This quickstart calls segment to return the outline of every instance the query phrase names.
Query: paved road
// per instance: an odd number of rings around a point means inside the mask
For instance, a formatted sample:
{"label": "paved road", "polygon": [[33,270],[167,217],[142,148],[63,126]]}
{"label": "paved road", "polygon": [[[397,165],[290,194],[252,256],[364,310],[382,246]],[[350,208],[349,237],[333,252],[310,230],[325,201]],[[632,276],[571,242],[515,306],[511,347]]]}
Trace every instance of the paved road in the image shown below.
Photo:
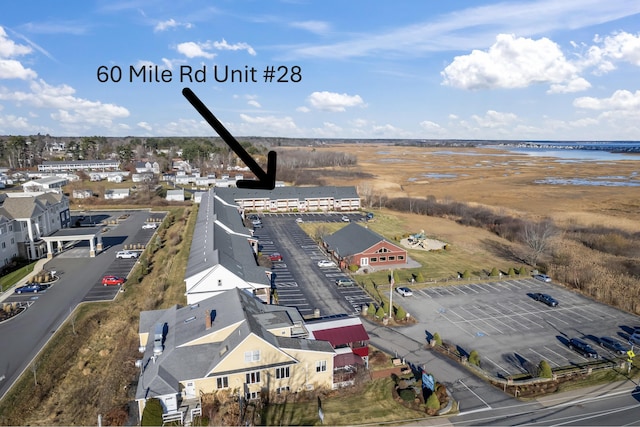
{"label": "paved road", "polygon": [[[93,258],[88,258],[88,247],[71,249],[47,262],[43,268],[50,270],[56,270],[59,274],[60,279],[46,291],[33,295],[21,295],[20,298],[30,298],[33,303],[25,312],[10,320],[0,323],[0,336],[4,344],[0,356],[0,399],[5,394],[57,330],[79,303],[88,300],[95,300],[95,289],[105,291],[100,283],[103,275],[118,267],[123,260],[115,260],[115,253],[124,244],[141,243],[140,238],[150,238],[150,233],[146,230],[141,230],[141,225],[150,215],[148,211],[132,211],[130,218],[103,235],[105,250]],[[3,295],[3,299],[8,302],[15,298],[10,289]],[[117,287],[110,287],[110,300],[117,294]]]}

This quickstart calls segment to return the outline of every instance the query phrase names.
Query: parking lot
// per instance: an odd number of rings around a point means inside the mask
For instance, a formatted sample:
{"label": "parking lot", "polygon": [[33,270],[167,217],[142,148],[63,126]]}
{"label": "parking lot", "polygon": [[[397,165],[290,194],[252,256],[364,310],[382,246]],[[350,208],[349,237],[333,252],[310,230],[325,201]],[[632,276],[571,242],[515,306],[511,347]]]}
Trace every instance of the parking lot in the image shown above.
{"label": "parking lot", "polygon": [[[368,305],[372,300],[360,287],[336,287],[335,280],[348,276],[337,267],[318,267],[318,261],[328,259],[327,255],[298,225],[294,219],[301,217],[303,221],[334,222],[342,221],[342,215],[332,214],[269,214],[261,216],[263,227],[255,230],[255,236],[259,238],[261,252],[268,255],[277,252],[283,255],[283,260],[274,262],[272,269],[274,276],[273,282],[277,291],[279,304],[297,307],[303,316],[312,316],[317,308],[322,316],[345,313],[359,313],[363,304]],[[362,214],[347,214],[354,221],[362,220]]]}
{"label": "parking lot", "polygon": [[[413,296],[404,298],[400,296],[403,307],[419,320],[419,324],[412,326],[405,331],[415,338],[425,340],[428,334],[439,333],[443,340],[456,345],[464,352],[478,351],[484,369],[496,375],[504,376],[525,373],[545,359],[552,368],[587,362],[587,358],[568,348],[568,341],[572,338],[580,338],[592,345],[602,359],[615,360],[621,356],[599,346],[598,336],[611,336],[629,349],[627,338],[633,326],[640,325],[640,318],[594,301],[556,285],[528,278],[496,281],[487,283],[430,287],[420,290],[414,289]],[[532,294],[538,292],[551,294],[560,304],[556,307],[551,307],[532,298]]]}

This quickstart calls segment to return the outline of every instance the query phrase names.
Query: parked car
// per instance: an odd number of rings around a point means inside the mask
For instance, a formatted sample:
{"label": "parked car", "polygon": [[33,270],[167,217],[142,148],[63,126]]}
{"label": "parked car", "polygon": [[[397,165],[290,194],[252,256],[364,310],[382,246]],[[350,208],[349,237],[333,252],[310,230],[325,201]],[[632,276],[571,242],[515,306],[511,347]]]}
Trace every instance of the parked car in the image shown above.
{"label": "parked car", "polygon": [[303,218],[299,217],[295,219],[296,223],[303,223]]}
{"label": "parked car", "polygon": [[139,253],[132,251],[124,250],[122,251],[118,251],[116,254],[116,258],[119,259],[135,259],[139,257]]}
{"label": "parked car", "polygon": [[327,267],[336,267],[336,263],[332,261],[328,260],[320,260],[322,261],[318,261],[317,265],[322,268]]}
{"label": "parked car", "polygon": [[102,278],[102,284],[103,286],[114,285],[121,285],[127,280],[124,278],[120,277],[111,275],[107,275]]}
{"label": "parked car", "polygon": [[337,286],[342,287],[349,287],[354,286],[357,284],[352,279],[348,278],[340,278],[335,281],[335,282]]}
{"label": "parked car", "polygon": [[283,259],[282,255],[280,253],[276,252],[271,254],[270,253],[269,257],[271,261],[282,261]]}
{"label": "parked car", "polygon": [[374,214],[372,212],[368,212],[366,215],[366,220],[370,220],[374,218]]}
{"label": "parked car", "polygon": [[606,337],[600,337],[599,341],[601,347],[606,348],[618,354],[622,355],[626,354],[628,349],[623,346],[620,342],[613,338],[605,336]]}
{"label": "parked car", "polygon": [[586,358],[593,358],[598,359],[598,353],[587,343],[577,338],[572,338],[569,342],[568,347],[573,350],[579,353]]}
{"label": "parked car", "polygon": [[146,224],[142,225],[142,229],[155,229],[159,226],[155,223],[144,223]]}
{"label": "parked car", "polygon": [[403,296],[403,297],[412,296],[413,294],[411,289],[407,287],[400,287],[396,288],[396,290],[399,294]]}
{"label": "parked car", "polygon": [[255,221],[252,221],[252,226],[253,224],[254,229],[257,228],[262,228],[263,226],[262,222],[259,220]]}
{"label": "parked car", "polygon": [[37,293],[39,292],[47,289],[47,285],[35,283],[29,283],[25,285],[17,288],[16,287],[15,292],[16,294],[27,293]]}
{"label": "parked car", "polygon": [[347,216],[345,215],[341,217],[341,221],[346,222],[350,222],[350,218]]}
{"label": "parked car", "polygon": [[629,337],[629,341],[635,345],[640,345],[640,327],[635,327],[632,333]]}
{"label": "parked car", "polygon": [[551,277],[545,274],[537,274],[533,277],[537,280],[539,280],[547,283],[552,281]]}
{"label": "parked car", "polygon": [[558,302],[554,298],[547,294],[541,293],[534,293],[532,296],[534,300],[542,302],[548,305],[549,306],[554,307],[558,306]]}

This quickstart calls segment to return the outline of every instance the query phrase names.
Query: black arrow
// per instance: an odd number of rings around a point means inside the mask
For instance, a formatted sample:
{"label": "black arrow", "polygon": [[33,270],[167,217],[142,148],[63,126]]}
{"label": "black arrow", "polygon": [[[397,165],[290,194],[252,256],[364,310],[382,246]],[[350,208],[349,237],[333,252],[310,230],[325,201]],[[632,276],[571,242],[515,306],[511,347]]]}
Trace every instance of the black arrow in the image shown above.
{"label": "black arrow", "polygon": [[265,172],[255,161],[252,157],[231,134],[195,94],[190,88],[185,88],[181,91],[185,97],[194,107],[207,122],[219,135],[253,173],[257,178],[257,180],[238,180],[236,184],[238,188],[261,189],[271,190],[275,187],[276,173],[276,163],[277,153],[273,151],[269,151],[267,157],[267,171]]}

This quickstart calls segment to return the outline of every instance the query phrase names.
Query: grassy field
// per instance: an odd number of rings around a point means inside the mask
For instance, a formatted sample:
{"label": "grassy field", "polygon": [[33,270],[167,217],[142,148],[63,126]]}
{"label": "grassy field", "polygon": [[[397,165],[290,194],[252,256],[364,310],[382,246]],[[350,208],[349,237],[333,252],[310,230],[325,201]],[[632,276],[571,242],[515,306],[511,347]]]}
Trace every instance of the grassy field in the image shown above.
{"label": "grassy field", "polygon": [[37,262],[33,262],[23,267],[4,276],[0,277],[0,290],[3,292],[12,286],[17,282],[30,274],[33,270],[36,263]]}

